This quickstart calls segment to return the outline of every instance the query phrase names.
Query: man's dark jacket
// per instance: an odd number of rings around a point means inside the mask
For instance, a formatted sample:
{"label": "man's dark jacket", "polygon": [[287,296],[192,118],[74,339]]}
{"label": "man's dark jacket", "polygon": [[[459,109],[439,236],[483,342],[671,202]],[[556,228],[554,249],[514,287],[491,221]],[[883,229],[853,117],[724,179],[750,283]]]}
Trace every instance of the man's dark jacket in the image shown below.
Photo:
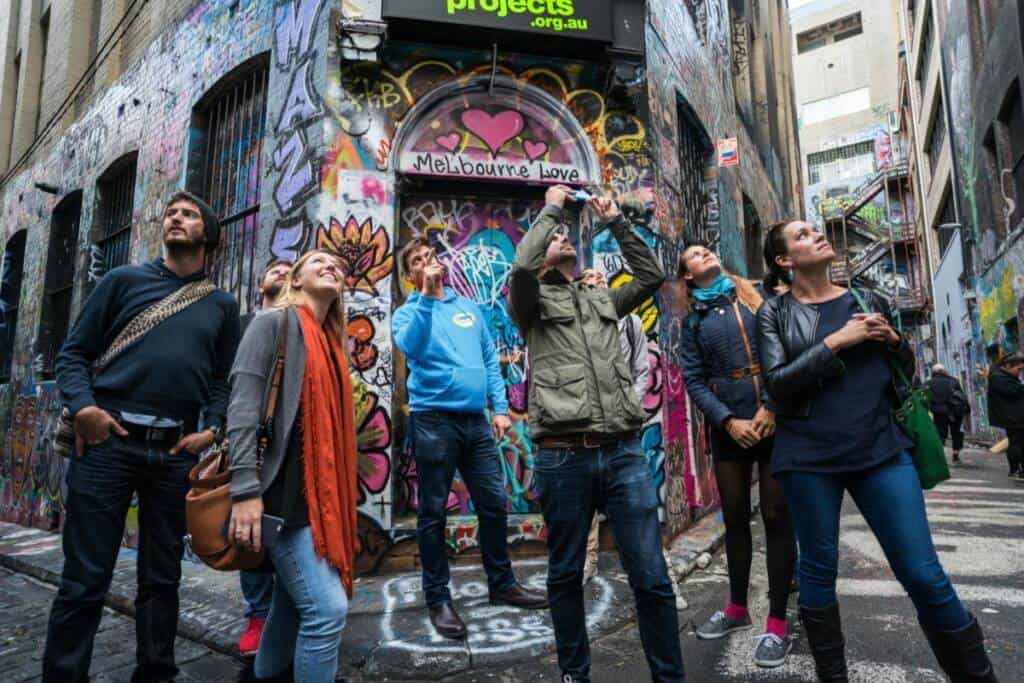
{"label": "man's dark jacket", "polygon": [[928,383],[928,388],[931,394],[929,408],[933,414],[951,416],[955,418],[963,416],[965,396],[964,397],[958,380],[945,372],[938,372],[933,374]]}
{"label": "man's dark jacket", "polygon": [[91,367],[124,326],[142,311],[188,283],[205,277],[202,272],[181,278],[167,268],[159,257],[152,262],[115,268],[103,277],[85,303],[56,360],[57,383],[64,403],[73,414],[86,407],[96,405],[106,410],[134,412],[179,420],[190,430],[197,428],[201,413],[203,427],[224,427],[229,393],[228,378],[239,340],[239,308],[233,296],[219,289],[164,321],[116,358],[94,380]]}
{"label": "man's dark jacket", "polygon": [[993,368],[990,372],[988,380],[988,403],[989,421],[991,425],[1010,430],[1024,429],[1024,385],[1014,376],[998,368]]}

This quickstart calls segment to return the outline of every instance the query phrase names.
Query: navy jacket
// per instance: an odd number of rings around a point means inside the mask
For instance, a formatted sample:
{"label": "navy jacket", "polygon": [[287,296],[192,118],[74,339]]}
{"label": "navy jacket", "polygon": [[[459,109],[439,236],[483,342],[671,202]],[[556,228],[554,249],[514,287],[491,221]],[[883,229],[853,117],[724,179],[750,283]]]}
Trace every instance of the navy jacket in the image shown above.
{"label": "navy jacket", "polygon": [[191,281],[205,277],[202,272],[179,279],[159,258],[152,262],[115,268],[103,277],[85,303],[56,360],[57,383],[64,403],[74,413],[93,404],[108,410],[135,412],[181,420],[189,430],[196,427],[201,413],[205,427],[223,426],[229,397],[228,377],[239,341],[239,308],[233,296],[219,289],[164,321],[116,358],[94,379],[90,368],[123,327],[140,312]]}
{"label": "navy jacket", "polygon": [[[712,304],[695,301],[694,309],[683,323],[681,350],[684,380],[687,392],[713,426],[724,431],[724,422],[729,418],[750,419],[756,414],[758,406],[754,380],[749,374],[741,378],[733,378],[733,370],[751,367],[739,330],[739,325],[732,305],[733,297],[722,297]],[[757,330],[757,317],[741,304],[739,308],[751,349],[754,363],[758,363]],[[762,405],[768,403],[768,396],[763,379],[758,377]]]}

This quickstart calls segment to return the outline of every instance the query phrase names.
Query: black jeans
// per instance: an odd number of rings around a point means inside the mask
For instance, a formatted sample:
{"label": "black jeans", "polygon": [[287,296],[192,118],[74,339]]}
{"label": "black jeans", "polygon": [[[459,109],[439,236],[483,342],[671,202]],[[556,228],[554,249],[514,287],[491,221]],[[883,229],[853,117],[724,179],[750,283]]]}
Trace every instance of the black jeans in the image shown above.
{"label": "black jeans", "polygon": [[427,606],[434,606],[452,601],[449,586],[450,575],[445,540],[446,506],[456,467],[467,487],[479,521],[479,543],[484,568],[488,578],[489,589],[492,594],[510,588],[515,582],[507,545],[507,501],[497,447],[491,428],[484,413],[457,413],[445,411],[419,411],[411,414],[410,427],[418,478],[417,513],[417,536],[423,575],[422,582]]}
{"label": "black jeans", "polygon": [[169,454],[170,445],[145,443],[113,436],[102,445],[87,447],[83,456],[70,462],[67,479],[66,517],[63,532],[64,565],[59,590],[51,610],[43,661],[43,681],[69,683],[88,680],[94,638],[100,623],[104,600],[111,582],[133,493],[137,491],[140,535],[137,560],[136,635],[136,666],[132,681],[172,681],[178,671],[174,661],[174,643],[177,631],[179,600],[178,596],[185,531],[184,499],[188,489],[187,476],[198,457],[187,453]]}
{"label": "black jeans", "polygon": [[1006,431],[1009,444],[1006,453],[1007,459],[1009,463],[1011,473],[1017,472],[1024,473],[1024,429],[1007,429]]}
{"label": "black jeans", "polygon": [[963,418],[939,413],[933,413],[933,420],[936,426],[941,440],[945,444],[948,436],[952,433],[952,447],[955,452],[960,452],[963,448],[964,438],[964,434],[961,427]]}
{"label": "black jeans", "polygon": [[611,525],[619,554],[635,596],[640,636],[653,681],[678,683],[685,680],[674,591],[663,557],[659,527],[657,495],[647,460],[638,437],[634,436],[598,448],[540,449],[535,462],[535,480],[548,533],[549,563],[547,586],[561,673],[588,683],[591,659],[586,624],[582,582],[587,536],[595,510],[603,510]]}

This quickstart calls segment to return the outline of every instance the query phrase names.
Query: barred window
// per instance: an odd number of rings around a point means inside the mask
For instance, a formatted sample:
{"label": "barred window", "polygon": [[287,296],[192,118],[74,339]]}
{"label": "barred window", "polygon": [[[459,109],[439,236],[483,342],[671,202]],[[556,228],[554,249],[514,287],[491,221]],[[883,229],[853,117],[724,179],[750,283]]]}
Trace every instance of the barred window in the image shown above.
{"label": "barred window", "polygon": [[259,223],[262,146],[266,114],[266,93],[269,65],[268,60],[262,58],[230,75],[212,91],[206,102],[195,112],[194,127],[205,140],[201,192],[209,201],[221,219],[223,241],[211,261],[211,275],[215,283],[236,297],[243,315],[252,311],[257,305],[259,270],[256,265],[256,245]]}
{"label": "barred window", "polygon": [[860,177],[875,172],[875,153],[873,140],[869,140],[808,154],[807,159],[809,184],[813,185],[824,182]]}
{"label": "barred window", "polygon": [[941,154],[946,134],[944,103],[940,95],[926,143],[926,153],[929,159],[930,167],[932,174],[935,173]]}
{"label": "barred window", "polygon": [[99,237],[94,243],[90,271],[90,281],[94,282],[111,270],[129,262],[130,242],[137,160],[137,155],[133,154],[117,162],[107,171],[97,184],[97,230]]}
{"label": "barred window", "polygon": [[26,230],[21,230],[11,237],[5,248],[2,261],[2,274],[0,274],[0,382],[8,382],[11,377],[13,358],[13,351],[17,326],[26,241]]}
{"label": "barred window", "polygon": [[42,307],[37,350],[41,363],[39,370],[44,379],[52,379],[54,375],[54,360],[67,334],[70,317],[75,268],[75,256],[82,206],[82,191],[77,191],[67,196],[55,209],[52,216],[44,285],[44,298]]}
{"label": "barred window", "polygon": [[711,161],[714,151],[707,134],[697,118],[688,105],[684,104],[679,108],[679,133],[680,189],[682,201],[680,209],[683,228],[688,234],[705,241],[714,249],[717,247],[719,235],[716,216],[708,216],[707,206],[711,203],[712,198],[717,205],[717,174],[706,172]]}

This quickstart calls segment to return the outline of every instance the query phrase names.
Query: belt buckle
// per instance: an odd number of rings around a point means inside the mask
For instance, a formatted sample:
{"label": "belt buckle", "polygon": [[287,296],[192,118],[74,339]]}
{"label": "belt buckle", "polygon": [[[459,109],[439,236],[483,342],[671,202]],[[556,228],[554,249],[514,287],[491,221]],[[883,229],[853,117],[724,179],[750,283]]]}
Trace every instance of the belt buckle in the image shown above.
{"label": "belt buckle", "polygon": [[584,433],[582,441],[584,447],[589,449],[598,448],[602,445],[600,441],[591,442],[591,437],[596,435],[589,433]]}

